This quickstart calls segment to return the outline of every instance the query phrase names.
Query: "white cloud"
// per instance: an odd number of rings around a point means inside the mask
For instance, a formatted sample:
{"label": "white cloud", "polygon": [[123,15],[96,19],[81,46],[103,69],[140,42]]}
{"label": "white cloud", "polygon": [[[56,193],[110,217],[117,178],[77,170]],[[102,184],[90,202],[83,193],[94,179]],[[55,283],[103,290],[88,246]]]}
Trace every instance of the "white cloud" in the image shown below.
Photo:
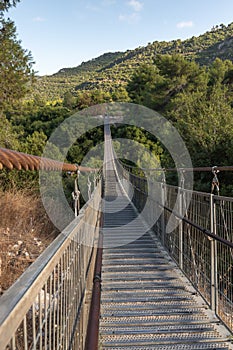
{"label": "white cloud", "polygon": [[138,13],[134,12],[134,13],[127,15],[128,14],[122,15],[122,13],[119,17],[119,20],[123,22],[127,22],[131,24],[139,21],[140,19],[140,15]]}
{"label": "white cloud", "polygon": [[137,0],[131,0],[127,2],[127,5],[130,6],[133,11],[134,12],[132,12],[128,14],[123,14],[119,15],[118,19],[123,22],[127,22],[130,24],[138,22],[141,18],[140,14],[139,14],[143,8],[143,4],[144,5],[141,1]]}
{"label": "white cloud", "polygon": [[132,7],[135,12],[139,12],[141,11],[143,7],[143,3],[137,0],[130,0],[128,3],[129,6]]}
{"label": "white cloud", "polygon": [[94,12],[99,12],[100,11],[100,7],[90,4],[87,4],[86,7],[87,10]]}
{"label": "white cloud", "polygon": [[110,6],[116,4],[116,0],[102,0],[102,5],[105,6]]}
{"label": "white cloud", "polygon": [[95,5],[91,3],[87,3],[86,8],[88,10],[95,12],[100,12],[104,7],[108,7],[112,6],[116,4],[116,0],[102,0],[99,4]]}
{"label": "white cloud", "polygon": [[46,21],[45,18],[41,17],[38,16],[38,17],[33,18],[33,21],[36,22],[45,22]]}
{"label": "white cloud", "polygon": [[185,28],[190,28],[194,26],[194,25],[193,21],[187,21],[185,22],[180,22],[176,24],[177,28],[182,28],[180,29]]}

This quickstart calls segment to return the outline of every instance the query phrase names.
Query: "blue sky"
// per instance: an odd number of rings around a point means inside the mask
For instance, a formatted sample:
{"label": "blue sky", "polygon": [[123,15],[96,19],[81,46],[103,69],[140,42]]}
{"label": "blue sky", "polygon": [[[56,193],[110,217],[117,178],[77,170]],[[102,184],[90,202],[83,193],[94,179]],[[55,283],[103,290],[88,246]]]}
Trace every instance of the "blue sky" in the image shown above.
{"label": "blue sky", "polygon": [[9,11],[8,16],[14,20],[17,28],[18,38],[22,40],[23,47],[31,51],[36,64],[34,68],[41,75],[52,74],[65,67],[73,67],[78,65],[82,62],[97,57],[106,52],[123,51],[141,46],[145,46],[148,42],[188,38],[194,35],[199,35],[210,29],[215,25],[223,23],[226,25],[233,22],[233,0],[196,0],[192,1],[187,0],[81,0],[21,0],[17,7]]}

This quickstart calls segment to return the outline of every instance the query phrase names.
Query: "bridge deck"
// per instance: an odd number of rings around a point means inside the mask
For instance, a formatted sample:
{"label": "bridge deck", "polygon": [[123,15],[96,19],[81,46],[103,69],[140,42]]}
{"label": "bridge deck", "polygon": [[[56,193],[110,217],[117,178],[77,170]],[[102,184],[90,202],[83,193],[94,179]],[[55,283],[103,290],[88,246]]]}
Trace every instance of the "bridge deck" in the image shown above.
{"label": "bridge deck", "polygon": [[[104,229],[104,238],[100,326],[99,349],[193,349],[229,349],[228,334],[224,327],[219,325],[218,320],[208,308],[206,304],[168,255],[150,231],[146,232],[140,238],[138,233],[144,231],[145,227],[142,223],[136,222],[132,229],[128,230],[127,223],[136,217],[136,213],[126,196],[121,193],[120,187],[116,182],[113,171],[109,169],[109,175],[106,182],[105,212]],[[114,214],[117,208],[122,208],[122,204],[126,208],[121,210]],[[138,238],[132,242],[135,232]]]}
{"label": "bridge deck", "polygon": [[204,301],[181,272],[163,248],[150,230],[146,227],[128,198],[124,193],[114,168],[114,155],[112,149],[110,130],[109,126],[105,127],[105,183],[104,212],[102,282],[100,320],[99,349],[162,349],[227,349],[232,348],[228,340],[229,332],[223,327]]}

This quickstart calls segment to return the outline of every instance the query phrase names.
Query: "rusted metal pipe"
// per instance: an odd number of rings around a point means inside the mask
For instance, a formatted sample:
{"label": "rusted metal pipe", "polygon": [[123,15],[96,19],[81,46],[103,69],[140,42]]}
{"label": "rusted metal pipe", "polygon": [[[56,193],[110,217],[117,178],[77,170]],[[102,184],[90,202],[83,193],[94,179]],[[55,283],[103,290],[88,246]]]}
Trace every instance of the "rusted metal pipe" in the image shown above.
{"label": "rusted metal pipe", "polygon": [[[93,282],[93,287],[91,304],[90,308],[88,324],[86,340],[85,346],[85,350],[98,350],[99,326],[100,308],[101,286],[101,272],[102,268],[103,238],[103,233],[101,229],[100,230],[97,252],[96,257],[95,268]],[[103,214],[101,214],[100,227],[103,228]]]}
{"label": "rusted metal pipe", "polygon": [[73,164],[66,163],[47,158],[37,156],[15,151],[10,149],[0,148],[0,170],[6,168],[9,170],[17,169],[18,170],[30,170],[34,171],[35,170],[58,171],[77,172],[77,170],[84,172],[91,172],[99,170],[94,168],[80,166]]}

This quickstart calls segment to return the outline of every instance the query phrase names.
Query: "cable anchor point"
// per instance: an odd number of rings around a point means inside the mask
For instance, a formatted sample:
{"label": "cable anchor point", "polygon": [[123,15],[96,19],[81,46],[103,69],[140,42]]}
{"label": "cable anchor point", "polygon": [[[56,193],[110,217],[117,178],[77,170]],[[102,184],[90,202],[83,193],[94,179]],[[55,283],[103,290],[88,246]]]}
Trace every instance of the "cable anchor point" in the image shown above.
{"label": "cable anchor point", "polygon": [[217,191],[218,196],[220,192],[220,185],[219,180],[217,174],[220,172],[217,168],[217,166],[213,166],[212,169],[212,173],[214,176],[212,181],[211,192],[212,193],[214,193],[215,187]]}

